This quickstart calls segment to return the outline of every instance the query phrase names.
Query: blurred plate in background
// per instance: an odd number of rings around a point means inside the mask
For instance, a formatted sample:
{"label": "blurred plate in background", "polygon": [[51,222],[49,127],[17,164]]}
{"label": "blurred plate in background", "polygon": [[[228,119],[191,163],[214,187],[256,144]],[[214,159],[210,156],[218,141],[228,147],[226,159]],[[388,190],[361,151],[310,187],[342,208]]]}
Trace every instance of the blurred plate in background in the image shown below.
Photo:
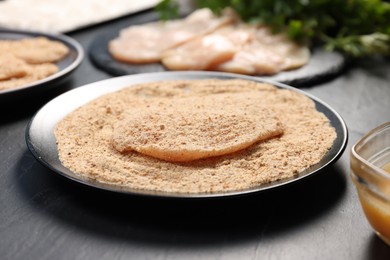
{"label": "blurred plate in background", "polygon": [[81,63],[83,59],[84,55],[83,49],[79,43],[71,38],[67,36],[60,34],[50,34],[46,33],[15,30],[0,29],[0,40],[18,40],[26,38],[40,37],[41,36],[49,38],[47,39],[58,41],[66,45],[69,49],[69,53],[61,60],[54,64],[58,65],[59,70],[58,72],[43,79],[33,82],[27,84],[21,87],[10,89],[4,90],[0,90],[0,100],[7,98],[11,98],[40,90],[51,88],[55,86],[59,83],[67,78]]}

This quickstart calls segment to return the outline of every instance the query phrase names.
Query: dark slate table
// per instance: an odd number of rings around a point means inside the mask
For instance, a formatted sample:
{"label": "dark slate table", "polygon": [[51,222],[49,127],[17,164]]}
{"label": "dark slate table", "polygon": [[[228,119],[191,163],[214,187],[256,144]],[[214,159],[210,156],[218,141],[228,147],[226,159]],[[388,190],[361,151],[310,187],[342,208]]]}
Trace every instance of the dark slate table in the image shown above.
{"label": "dark slate table", "polygon": [[[390,248],[375,236],[364,217],[357,199],[357,194],[349,176],[349,151],[353,143],[367,131],[390,119],[390,60],[382,59],[363,60],[354,64],[340,76],[332,80],[303,89],[326,102],[342,115],[348,125],[349,139],[347,149],[337,163],[326,170],[307,179],[280,189],[253,195],[222,199],[194,200],[162,199],[120,195],[85,187],[62,178],[39,163],[28,150],[25,141],[25,128],[36,111],[49,100],[66,91],[90,83],[112,77],[95,68],[86,55],[82,64],[67,81],[55,88],[27,97],[19,97],[1,103],[0,130],[0,259],[168,259],[352,259],[390,259]],[[86,51],[97,35],[103,31],[120,28],[128,25],[129,21],[142,20],[142,13],[68,34],[81,43]]]}

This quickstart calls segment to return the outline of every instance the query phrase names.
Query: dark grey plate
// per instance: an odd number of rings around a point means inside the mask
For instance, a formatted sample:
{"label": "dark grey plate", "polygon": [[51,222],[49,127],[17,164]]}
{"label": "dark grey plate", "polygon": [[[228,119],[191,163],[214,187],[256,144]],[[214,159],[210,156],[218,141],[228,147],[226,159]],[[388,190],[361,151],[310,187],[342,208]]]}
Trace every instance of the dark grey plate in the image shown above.
{"label": "dark grey plate", "polygon": [[16,30],[0,29],[0,40],[17,40],[25,38],[29,38],[41,36],[47,37],[49,39],[59,41],[66,45],[69,49],[69,54],[63,59],[57,63],[56,63],[59,68],[58,72],[46,78],[28,84],[22,87],[6,90],[0,90],[0,100],[3,100],[33,92],[38,91],[56,86],[59,83],[67,78],[80,64],[84,56],[84,52],[82,47],[78,42],[67,36],[60,34],[50,34],[46,33]]}
{"label": "dark grey plate", "polygon": [[[321,46],[312,48],[309,63],[302,67],[291,71],[284,71],[272,76],[263,76],[261,77],[291,85],[295,87],[310,86],[333,79],[344,71],[348,64],[347,58],[339,52],[330,52],[324,50]],[[115,76],[120,76],[132,74],[142,73],[159,72],[166,71],[165,67],[160,63],[144,64],[131,64],[118,61],[113,58],[108,51],[108,45],[109,41],[116,37],[122,28],[113,28],[108,31],[103,32],[96,37],[88,49],[90,59],[96,67]],[[129,20],[126,26],[141,24],[157,20],[155,13],[151,12],[146,12]]]}
{"label": "dark grey plate", "polygon": [[[282,84],[256,77],[251,77],[227,73],[207,72],[161,72],[124,76],[110,79],[89,84],[69,91],[55,98],[40,109],[30,122],[26,130],[26,140],[28,147],[34,156],[41,162],[55,172],[72,180],[101,189],[130,194],[145,195],[164,197],[191,198],[200,198],[229,196],[264,191],[292,183],[303,179],[321,170],[335,162],[341,155],[345,148],[347,141],[347,129],[343,120],[337,112],[320,100],[298,89]],[[58,157],[56,142],[53,131],[56,124],[66,115],[80,106],[106,93],[112,92],[134,84],[148,82],[164,80],[203,79],[209,78],[228,79],[238,78],[262,82],[268,82],[280,88],[284,88],[304,94],[310,98],[315,102],[317,110],[322,112],[329,118],[331,125],[337,130],[337,137],[332,148],[323,158],[319,163],[300,173],[297,177],[269,184],[251,188],[246,190],[227,192],[190,194],[172,193],[130,189],[101,183],[84,179],[74,173],[62,165]]]}

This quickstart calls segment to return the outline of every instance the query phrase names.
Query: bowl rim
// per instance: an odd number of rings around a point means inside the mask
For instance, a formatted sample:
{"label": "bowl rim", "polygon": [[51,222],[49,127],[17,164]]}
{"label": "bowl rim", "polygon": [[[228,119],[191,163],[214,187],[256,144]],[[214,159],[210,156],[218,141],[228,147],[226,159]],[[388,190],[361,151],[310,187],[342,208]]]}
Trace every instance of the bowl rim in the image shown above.
{"label": "bowl rim", "polygon": [[[357,160],[366,167],[372,170],[367,174],[373,175],[371,174],[374,174],[383,178],[390,182],[390,173],[386,171],[382,168],[377,166],[371,162],[361,156],[357,151],[358,148],[363,145],[372,138],[372,136],[386,130],[390,131],[390,121],[383,123],[374,128],[365,134],[352,146],[351,151],[351,156]],[[352,174],[356,175],[358,174],[354,173]]]}

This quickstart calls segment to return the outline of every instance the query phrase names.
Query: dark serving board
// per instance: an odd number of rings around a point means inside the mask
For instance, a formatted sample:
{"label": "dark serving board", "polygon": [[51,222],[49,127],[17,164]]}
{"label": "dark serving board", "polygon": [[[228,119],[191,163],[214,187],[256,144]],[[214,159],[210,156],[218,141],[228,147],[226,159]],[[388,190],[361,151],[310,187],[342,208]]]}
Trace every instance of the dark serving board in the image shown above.
{"label": "dark serving board", "polygon": [[[267,76],[257,75],[260,77],[284,83],[297,87],[314,85],[331,79],[343,72],[347,64],[347,59],[341,54],[337,52],[329,52],[324,50],[320,47],[316,47],[311,50],[311,58],[308,64],[298,69],[289,71],[285,71],[272,76]],[[114,76],[120,76],[132,74],[155,72],[167,71],[163,65],[159,63],[145,64],[130,64],[118,61],[113,58],[108,51],[108,45],[109,41],[117,36],[121,28],[104,32],[97,36],[89,47],[89,56],[94,65],[98,68]],[[155,17],[146,12],[142,20],[144,22],[148,22],[155,21]],[[139,23],[137,16],[137,20],[131,21],[129,22],[128,26],[134,25]]]}

